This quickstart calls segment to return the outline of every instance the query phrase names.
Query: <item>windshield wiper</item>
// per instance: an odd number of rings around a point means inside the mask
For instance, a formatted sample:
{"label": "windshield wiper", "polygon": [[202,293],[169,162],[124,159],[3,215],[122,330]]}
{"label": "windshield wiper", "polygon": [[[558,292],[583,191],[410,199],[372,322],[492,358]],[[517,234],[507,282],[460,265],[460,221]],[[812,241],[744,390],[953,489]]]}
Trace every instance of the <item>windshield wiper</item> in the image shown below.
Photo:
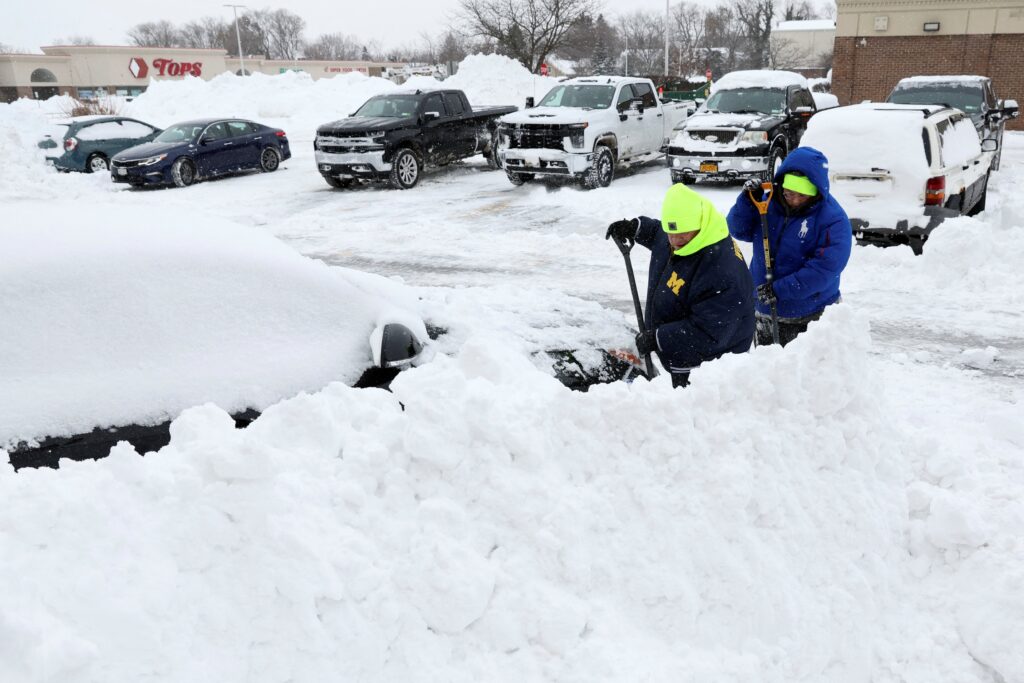
{"label": "windshield wiper", "polygon": [[761,114],[765,113],[755,109],[742,109],[738,110],[734,110],[727,113],[748,114]]}

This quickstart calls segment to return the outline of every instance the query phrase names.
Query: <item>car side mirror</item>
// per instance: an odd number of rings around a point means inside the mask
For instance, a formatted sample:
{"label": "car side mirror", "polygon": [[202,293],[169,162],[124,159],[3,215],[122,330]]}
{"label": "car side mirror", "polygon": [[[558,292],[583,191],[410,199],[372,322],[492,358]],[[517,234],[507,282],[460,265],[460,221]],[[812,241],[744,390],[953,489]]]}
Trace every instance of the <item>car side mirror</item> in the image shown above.
{"label": "car side mirror", "polygon": [[999,146],[998,140],[994,138],[985,138],[981,144],[981,148],[983,152],[995,152],[998,150]]}
{"label": "car side mirror", "polygon": [[643,100],[639,98],[633,99],[633,103],[638,113],[642,115],[644,112],[644,107]]}
{"label": "car side mirror", "polygon": [[440,114],[435,111],[427,111],[429,112],[424,112],[423,117],[424,121],[428,121],[436,120],[440,118]]}
{"label": "car side mirror", "polygon": [[391,323],[375,328],[370,337],[374,365],[383,368],[400,368],[408,365],[422,352],[422,344],[410,329],[404,325],[396,323]]}
{"label": "car side mirror", "polygon": [[1009,99],[1003,101],[1003,111],[1005,116],[1009,118],[1017,118],[1019,115],[1019,106],[1017,100]]}
{"label": "car side mirror", "polygon": [[792,109],[792,114],[801,117],[808,118],[815,113],[815,108],[808,106],[800,106]]}
{"label": "car side mirror", "polygon": [[687,117],[693,116],[697,110],[693,107],[689,107],[686,111]]}
{"label": "car side mirror", "polygon": [[535,105],[535,98],[533,97],[527,97],[525,100],[525,108],[528,109],[533,108]]}
{"label": "car side mirror", "polygon": [[201,136],[198,141],[198,145],[202,146],[206,146],[210,141],[206,136]]}

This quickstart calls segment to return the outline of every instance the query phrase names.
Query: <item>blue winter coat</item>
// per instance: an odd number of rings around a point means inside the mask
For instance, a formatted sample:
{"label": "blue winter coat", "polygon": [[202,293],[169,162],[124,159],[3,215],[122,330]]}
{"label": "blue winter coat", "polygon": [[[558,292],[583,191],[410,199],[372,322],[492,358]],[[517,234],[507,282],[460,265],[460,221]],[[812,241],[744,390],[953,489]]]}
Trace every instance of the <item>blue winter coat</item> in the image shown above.
{"label": "blue winter coat", "polygon": [[722,230],[724,238],[688,256],[674,255],[660,220],[640,216],[636,241],[651,250],[645,317],[647,330],[656,330],[659,359],[671,373],[685,372],[729,352],[747,352],[751,346],[754,333],[753,292],[749,271],[737,245]]}
{"label": "blue winter coat", "polygon": [[[774,289],[777,299],[777,313],[780,318],[800,318],[817,313],[840,298],[840,276],[849,259],[852,241],[852,229],[845,211],[829,193],[828,162],[822,153],[810,147],[801,147],[790,153],[781,164],[774,179],[775,188],[768,210],[769,241],[774,268]],[[766,274],[760,217],[756,208],[750,201],[745,192],[741,193],[727,217],[730,234],[737,239],[754,243],[751,270],[755,287],[766,282]],[[793,171],[802,172],[819,190],[818,199],[798,212],[791,212],[783,201],[781,184],[784,174]],[[771,309],[757,301],[757,313],[768,315]]]}

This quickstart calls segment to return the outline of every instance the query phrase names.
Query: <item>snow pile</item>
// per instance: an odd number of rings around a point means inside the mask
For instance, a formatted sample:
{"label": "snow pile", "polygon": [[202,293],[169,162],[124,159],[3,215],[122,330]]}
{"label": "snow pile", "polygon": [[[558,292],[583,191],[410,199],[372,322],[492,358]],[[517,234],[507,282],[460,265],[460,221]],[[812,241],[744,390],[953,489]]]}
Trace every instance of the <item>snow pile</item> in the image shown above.
{"label": "snow pile", "polygon": [[259,670],[261,680],[576,680],[863,681],[884,668],[926,667],[941,680],[975,680],[978,669],[943,620],[913,613],[910,639],[906,613],[894,624],[886,618],[912,588],[905,577],[906,474],[887,407],[876,400],[866,328],[838,306],[791,347],[729,358],[697,371],[692,389],[673,392],[668,381],[599,387],[586,394],[570,393],[495,336],[471,339],[458,359],[443,357],[398,377],[393,394],[336,386],[275,405],[248,429],[238,432],[226,414],[210,405],[189,410],[172,425],[172,444],[143,460],[125,446],[98,463],[68,463],[59,471],[0,472],[0,579],[8,589],[0,593],[0,680],[243,680]]}
{"label": "snow pile", "polygon": [[839,103],[838,99],[834,94],[824,92],[812,91],[812,95],[817,109],[819,111],[826,109],[838,107]]}
{"label": "snow pile", "polygon": [[789,86],[794,85],[808,87],[807,79],[798,73],[786,71],[762,70],[742,70],[728,73],[712,84],[712,91],[746,88],[757,88],[784,89]]}
{"label": "snow pile", "polygon": [[[825,154],[828,161],[832,191],[851,217],[865,219],[884,227],[895,227],[895,222],[903,218],[918,219],[923,215],[922,194],[929,175],[929,169],[922,141],[922,115],[920,109],[908,108],[902,111],[897,105],[887,105],[883,110],[872,104],[862,104],[826,110],[812,117],[800,145],[815,148]],[[885,172],[889,173],[881,181],[870,178]]]}
{"label": "snow pile", "polygon": [[318,125],[347,116],[371,97],[398,88],[391,81],[354,72],[317,80],[303,72],[287,72],[276,75],[255,74],[244,77],[229,73],[219,75],[208,81],[190,77],[177,81],[152,81],[146,92],[124,107],[123,114],[163,127],[185,120],[219,116],[245,118],[284,128],[289,135],[312,138]]}
{"label": "snow pile", "polygon": [[75,136],[82,140],[111,140],[141,138],[150,135],[154,132],[149,126],[133,121],[115,121],[95,124],[81,129]]}
{"label": "snow pile", "polygon": [[[23,98],[8,104],[0,103],[0,156],[4,161],[0,166],[0,197],[8,200],[28,198],[41,199],[52,197],[53,192],[49,185],[58,184],[70,194],[78,194],[80,190],[64,178],[44,160],[47,152],[37,146],[48,135],[54,135],[59,145],[66,130],[54,125],[59,121],[68,119],[65,113],[73,104],[73,100],[65,95],[40,102]],[[49,152],[55,154],[60,151],[55,149]]]}
{"label": "snow pile", "polygon": [[211,401],[232,412],[265,406],[304,390],[318,390],[333,380],[354,382],[371,363],[370,335],[376,325],[401,321],[426,340],[424,325],[408,308],[416,305],[362,276],[304,258],[272,237],[182,210],[169,217],[155,212],[142,223],[116,219],[117,207],[77,207],[75,221],[69,225],[51,211],[15,203],[0,231],[0,249],[6,263],[0,274],[0,319],[5,322],[0,344],[0,446],[14,440],[86,432],[97,426],[161,422],[192,406]]}
{"label": "snow pile", "polygon": [[466,57],[460,64],[456,74],[443,81],[423,76],[411,78],[403,85],[404,89],[422,89],[445,88],[461,89],[465,92],[472,106],[511,105],[522,108],[526,97],[534,97],[538,102],[550,89],[559,84],[559,79],[534,75],[520,63],[506,56],[477,54]]}

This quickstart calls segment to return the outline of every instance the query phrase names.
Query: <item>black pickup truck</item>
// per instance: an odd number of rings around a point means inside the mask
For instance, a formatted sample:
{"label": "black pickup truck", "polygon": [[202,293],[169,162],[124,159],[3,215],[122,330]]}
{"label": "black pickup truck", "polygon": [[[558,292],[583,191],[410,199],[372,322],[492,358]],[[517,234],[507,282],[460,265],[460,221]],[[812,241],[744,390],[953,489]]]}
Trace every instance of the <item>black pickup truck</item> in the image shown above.
{"label": "black pickup truck", "polygon": [[818,110],[804,78],[796,73],[764,70],[760,71],[739,71],[726,74],[716,83],[708,100],[678,128],[669,146],[668,161],[672,182],[692,183],[705,180],[741,180],[747,178],[771,179],[787,154],[798,146],[809,119]]}
{"label": "black pickup truck", "polygon": [[315,155],[319,172],[331,187],[345,188],[355,181],[386,181],[398,189],[409,189],[416,185],[425,166],[441,166],[482,152],[494,169],[498,167],[496,136],[497,118],[517,110],[515,106],[498,106],[473,109],[461,90],[416,91],[374,96],[349,117],[320,126],[314,143]]}

